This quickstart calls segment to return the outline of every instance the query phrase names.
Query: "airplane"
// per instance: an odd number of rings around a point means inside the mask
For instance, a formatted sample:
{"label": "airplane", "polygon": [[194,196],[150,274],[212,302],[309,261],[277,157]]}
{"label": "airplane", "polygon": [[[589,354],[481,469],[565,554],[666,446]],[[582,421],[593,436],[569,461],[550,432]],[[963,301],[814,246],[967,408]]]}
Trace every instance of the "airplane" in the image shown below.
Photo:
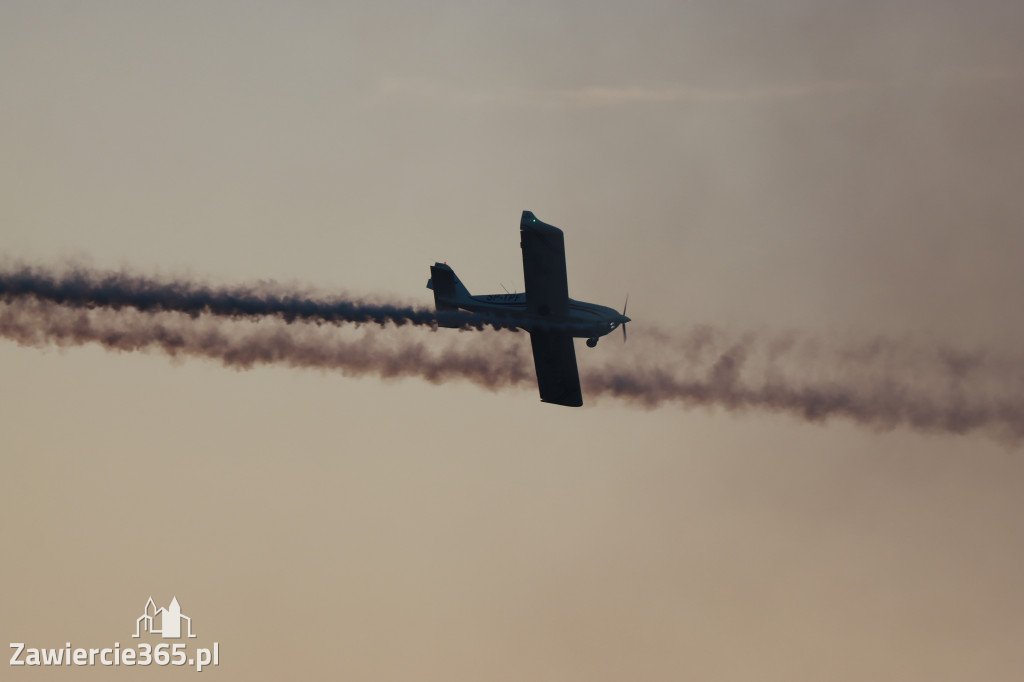
{"label": "airplane", "polygon": [[524,211],[521,218],[520,231],[526,292],[472,296],[447,263],[434,263],[426,288],[433,290],[439,327],[461,327],[466,321],[450,314],[464,310],[494,326],[527,331],[530,336],[541,402],[577,407],[583,404],[573,338],[586,338],[588,347],[596,347],[599,338],[622,326],[624,342],[626,338],[626,305],[621,314],[613,308],[569,299],[563,232],[558,228],[540,221],[529,211]]}

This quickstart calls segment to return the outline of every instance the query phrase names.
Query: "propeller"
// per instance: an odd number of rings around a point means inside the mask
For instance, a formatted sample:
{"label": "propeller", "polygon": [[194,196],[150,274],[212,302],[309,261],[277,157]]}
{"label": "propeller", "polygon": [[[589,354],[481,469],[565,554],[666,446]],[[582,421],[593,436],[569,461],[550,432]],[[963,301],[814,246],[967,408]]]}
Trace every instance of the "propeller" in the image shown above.
{"label": "propeller", "polygon": [[625,320],[622,324],[623,336],[623,340],[625,344],[627,338],[626,327],[626,323],[630,320],[625,316],[628,305],[628,293],[627,293],[622,314]]}

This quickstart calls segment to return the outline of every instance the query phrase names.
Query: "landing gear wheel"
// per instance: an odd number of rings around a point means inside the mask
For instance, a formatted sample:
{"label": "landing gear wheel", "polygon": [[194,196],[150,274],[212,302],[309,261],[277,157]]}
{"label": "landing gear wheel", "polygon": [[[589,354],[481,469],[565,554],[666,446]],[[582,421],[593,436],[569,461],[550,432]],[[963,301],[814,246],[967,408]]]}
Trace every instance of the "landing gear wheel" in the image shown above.
{"label": "landing gear wheel", "polygon": [[590,338],[586,341],[586,345],[591,348],[597,347],[596,346],[598,342],[598,338],[596,337],[592,337],[594,338]]}

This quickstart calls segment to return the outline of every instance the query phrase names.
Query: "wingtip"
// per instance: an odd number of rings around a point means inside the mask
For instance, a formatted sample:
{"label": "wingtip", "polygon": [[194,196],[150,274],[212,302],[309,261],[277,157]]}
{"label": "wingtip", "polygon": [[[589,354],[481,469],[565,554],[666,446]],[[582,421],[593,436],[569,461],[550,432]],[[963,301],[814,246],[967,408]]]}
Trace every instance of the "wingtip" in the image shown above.
{"label": "wingtip", "polygon": [[542,403],[566,406],[567,407],[581,407],[583,404],[582,398],[575,398],[552,400],[546,400],[541,398]]}
{"label": "wingtip", "polygon": [[540,232],[547,232],[554,231],[559,233],[563,232],[558,228],[540,220],[530,211],[524,211],[522,217],[520,227],[521,231]]}

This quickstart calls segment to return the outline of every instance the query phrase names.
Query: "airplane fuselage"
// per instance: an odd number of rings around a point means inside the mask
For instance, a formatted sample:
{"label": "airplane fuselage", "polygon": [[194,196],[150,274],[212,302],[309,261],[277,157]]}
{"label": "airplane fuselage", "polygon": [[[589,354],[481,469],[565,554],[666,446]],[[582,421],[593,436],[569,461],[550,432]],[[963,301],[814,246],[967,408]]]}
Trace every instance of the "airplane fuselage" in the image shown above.
{"label": "airplane fuselage", "polygon": [[467,299],[459,299],[458,304],[459,308],[508,321],[508,326],[514,326],[528,332],[540,327],[547,328],[556,327],[578,338],[595,339],[611,332],[629,319],[616,310],[606,306],[569,299],[569,318],[544,317],[529,313],[525,293],[509,294],[496,294],[471,296]]}

